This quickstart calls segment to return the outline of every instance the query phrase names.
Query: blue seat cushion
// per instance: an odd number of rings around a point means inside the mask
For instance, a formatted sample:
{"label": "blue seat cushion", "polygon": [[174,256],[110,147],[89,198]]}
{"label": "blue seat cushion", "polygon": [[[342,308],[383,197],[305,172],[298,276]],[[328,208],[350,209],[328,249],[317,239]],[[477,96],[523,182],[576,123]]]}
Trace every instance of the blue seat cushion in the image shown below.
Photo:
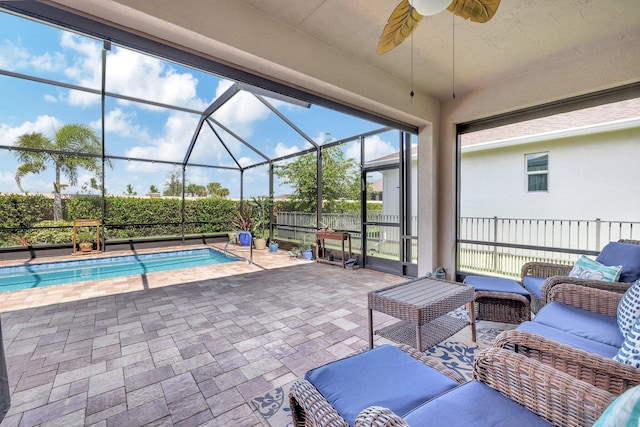
{"label": "blue seat cushion", "polygon": [[517,330],[523,331],[542,336],[546,338],[593,354],[597,354],[607,358],[612,358],[619,352],[619,347],[617,347],[584,338],[553,327],[531,321],[520,323],[516,329]]}
{"label": "blue seat cushion", "polygon": [[523,406],[511,400],[492,388],[478,381],[471,381],[444,394],[416,408],[404,417],[405,421],[412,427],[463,426],[468,427],[505,426],[503,427],[522,426],[534,427],[541,426],[549,426],[550,424]]}
{"label": "blue seat cushion", "polygon": [[525,276],[523,280],[523,286],[535,295],[539,299],[541,299],[541,291],[542,285],[547,278],[543,278],[531,276]]}
{"label": "blue seat cushion", "polygon": [[493,277],[479,276],[466,276],[465,281],[466,284],[473,286],[476,291],[498,292],[511,293],[522,295],[530,299],[530,295],[528,291],[521,286],[517,281],[510,279]]}
{"label": "blue seat cushion", "polygon": [[619,348],[624,341],[624,337],[620,331],[616,317],[612,316],[607,316],[558,302],[550,302],[543,307],[536,315],[534,322],[557,328],[575,335]]}
{"label": "blue seat cushion", "polygon": [[607,266],[622,265],[619,281],[628,283],[636,281],[640,276],[640,245],[625,243],[609,242],[602,250],[596,259],[596,261]]}
{"label": "blue seat cushion", "polygon": [[307,372],[304,378],[314,386],[352,427],[359,412],[372,405],[382,406],[390,409],[402,417],[411,410],[434,397],[457,386],[458,383],[436,370],[425,365],[393,345],[383,345],[372,350],[330,363]]}

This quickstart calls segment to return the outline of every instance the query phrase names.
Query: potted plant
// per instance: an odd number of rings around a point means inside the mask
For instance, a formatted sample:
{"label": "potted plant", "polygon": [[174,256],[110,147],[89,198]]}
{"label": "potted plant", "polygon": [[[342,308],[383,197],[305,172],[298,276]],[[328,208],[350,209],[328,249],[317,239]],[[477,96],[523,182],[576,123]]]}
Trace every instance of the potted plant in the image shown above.
{"label": "potted plant", "polygon": [[314,244],[306,242],[306,237],[304,237],[301,246],[301,254],[303,259],[309,260],[313,259],[314,248]]}
{"label": "potted plant", "polygon": [[253,197],[249,203],[253,212],[253,216],[252,218],[255,235],[254,242],[256,249],[266,249],[266,240],[265,235],[268,231],[271,223],[271,211],[273,204],[273,200],[272,196],[265,197],[264,195],[260,197]]}
{"label": "potted plant", "polygon": [[274,253],[278,251],[279,245],[277,241],[273,240],[271,240],[269,244],[269,250]]}
{"label": "potted plant", "polygon": [[241,246],[249,246],[251,243],[252,236],[251,232],[253,227],[253,222],[251,214],[251,210],[248,206],[244,206],[242,210],[238,211],[234,223],[235,228],[240,231],[237,234],[237,239]]}
{"label": "potted plant", "polygon": [[77,235],[78,246],[81,252],[92,252],[95,238],[94,234],[88,231],[80,231]]}
{"label": "potted plant", "polygon": [[293,258],[298,258],[300,255],[300,250],[298,246],[292,246],[290,251],[289,252],[290,257]]}

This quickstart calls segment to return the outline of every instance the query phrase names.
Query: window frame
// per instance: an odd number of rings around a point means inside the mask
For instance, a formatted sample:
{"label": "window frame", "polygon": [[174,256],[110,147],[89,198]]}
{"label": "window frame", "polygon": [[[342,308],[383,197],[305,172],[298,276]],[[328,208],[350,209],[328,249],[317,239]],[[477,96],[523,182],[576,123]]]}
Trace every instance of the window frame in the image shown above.
{"label": "window frame", "polygon": [[[544,152],[525,153],[524,157],[525,163],[525,187],[527,193],[534,193],[549,192],[549,166],[550,162],[549,157],[549,151],[542,151]],[[546,169],[542,170],[538,170],[532,171],[529,170],[529,161],[530,157],[537,156],[543,157],[542,156],[546,156]],[[546,184],[544,189],[537,190],[531,188],[530,177],[535,175],[546,176]]]}

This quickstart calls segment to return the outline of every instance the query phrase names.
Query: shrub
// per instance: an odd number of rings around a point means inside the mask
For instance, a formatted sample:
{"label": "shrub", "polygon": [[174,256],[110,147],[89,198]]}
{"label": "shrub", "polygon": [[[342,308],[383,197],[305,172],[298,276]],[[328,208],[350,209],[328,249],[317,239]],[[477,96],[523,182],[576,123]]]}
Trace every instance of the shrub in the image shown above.
{"label": "shrub", "polygon": [[41,244],[48,244],[71,243],[73,240],[73,221],[61,221],[55,222],[51,220],[47,220],[34,224],[34,228],[25,233],[32,245]]}

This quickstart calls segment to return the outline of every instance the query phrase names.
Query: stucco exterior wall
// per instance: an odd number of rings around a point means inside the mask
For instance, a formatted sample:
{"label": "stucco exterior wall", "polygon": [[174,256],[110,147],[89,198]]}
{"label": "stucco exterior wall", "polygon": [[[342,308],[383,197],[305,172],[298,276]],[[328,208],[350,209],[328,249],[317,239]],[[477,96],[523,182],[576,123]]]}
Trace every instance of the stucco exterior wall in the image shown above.
{"label": "stucco exterior wall", "polygon": [[[383,214],[388,215],[397,215],[399,212],[399,170],[395,169],[393,170],[383,171],[383,198],[384,202],[383,207]],[[412,209],[411,216],[416,216],[418,213],[418,176],[417,161],[412,161],[411,178],[411,191],[410,195],[411,199],[411,205]],[[413,230],[414,234],[418,230]]]}
{"label": "stucco exterior wall", "polygon": [[[619,221],[640,221],[640,169],[636,166],[640,156],[640,127],[591,135],[557,139],[514,146],[461,153],[460,216],[547,219],[597,219]],[[549,152],[548,192],[528,192],[526,186],[525,153]]]}

